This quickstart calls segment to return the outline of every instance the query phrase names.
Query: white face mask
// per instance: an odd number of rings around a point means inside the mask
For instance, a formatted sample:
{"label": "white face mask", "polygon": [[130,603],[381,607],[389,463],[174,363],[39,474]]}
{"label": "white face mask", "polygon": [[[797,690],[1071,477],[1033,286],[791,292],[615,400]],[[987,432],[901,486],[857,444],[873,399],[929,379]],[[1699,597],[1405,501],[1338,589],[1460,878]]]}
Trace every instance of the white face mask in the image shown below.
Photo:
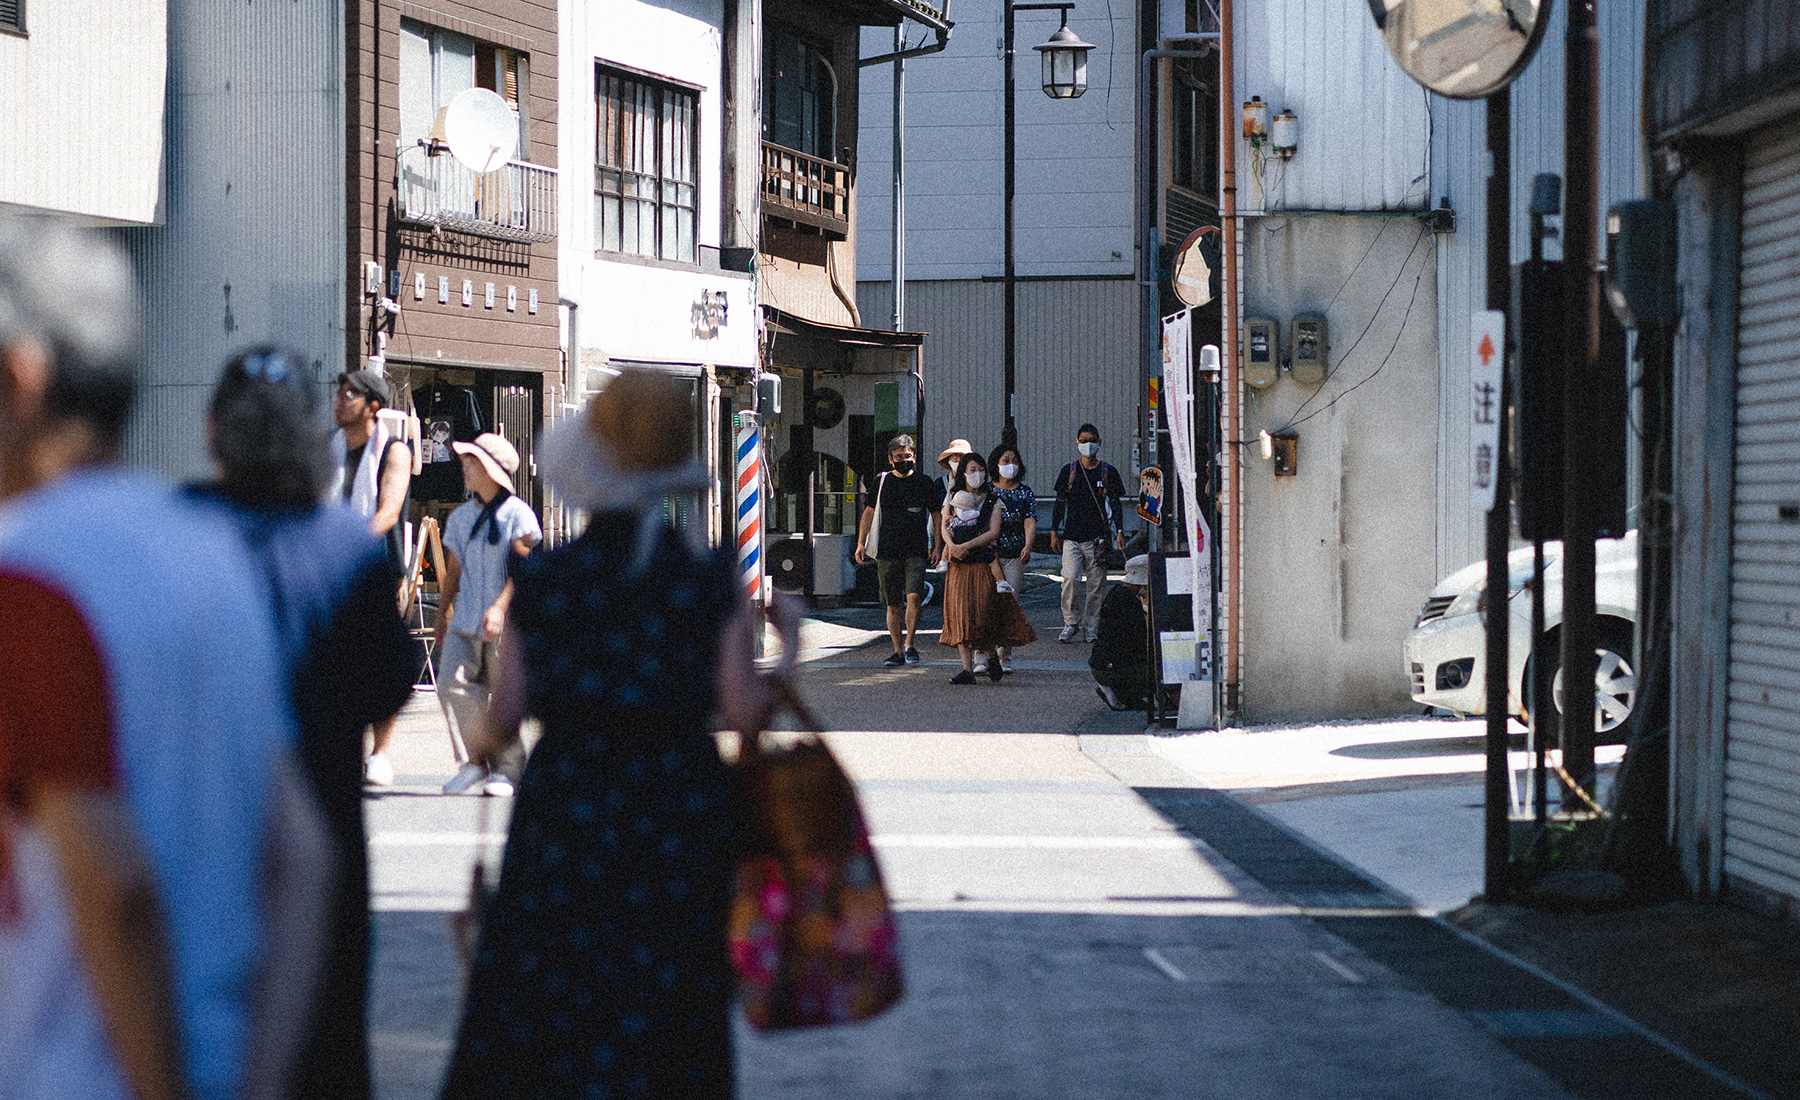
{"label": "white face mask", "polygon": [[998,470],[1001,477],[1009,480],[1014,479],[1019,475],[1019,465],[1008,463],[999,464]]}
{"label": "white face mask", "polygon": [[1078,452],[1084,457],[1094,457],[1098,452],[1100,445],[1098,442],[1082,442],[1078,444]]}
{"label": "white face mask", "polygon": [[980,471],[969,471],[965,476],[965,482],[972,489],[981,487],[985,480],[985,474]]}

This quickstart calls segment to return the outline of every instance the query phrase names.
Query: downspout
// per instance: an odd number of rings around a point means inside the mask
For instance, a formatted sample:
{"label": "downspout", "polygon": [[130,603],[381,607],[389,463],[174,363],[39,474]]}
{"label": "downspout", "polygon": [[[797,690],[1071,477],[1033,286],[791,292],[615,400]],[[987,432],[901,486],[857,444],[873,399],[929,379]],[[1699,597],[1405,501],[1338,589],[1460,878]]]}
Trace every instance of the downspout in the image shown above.
{"label": "downspout", "polygon": [[1222,432],[1227,507],[1222,515],[1226,536],[1223,559],[1227,595],[1223,711],[1234,716],[1240,714],[1242,699],[1241,595],[1242,591],[1242,489],[1240,443],[1242,436],[1242,402],[1239,355],[1240,302],[1236,168],[1235,95],[1233,48],[1233,0],[1219,0],[1220,35],[1219,43],[1221,132],[1220,189],[1223,348],[1221,380],[1223,425]]}

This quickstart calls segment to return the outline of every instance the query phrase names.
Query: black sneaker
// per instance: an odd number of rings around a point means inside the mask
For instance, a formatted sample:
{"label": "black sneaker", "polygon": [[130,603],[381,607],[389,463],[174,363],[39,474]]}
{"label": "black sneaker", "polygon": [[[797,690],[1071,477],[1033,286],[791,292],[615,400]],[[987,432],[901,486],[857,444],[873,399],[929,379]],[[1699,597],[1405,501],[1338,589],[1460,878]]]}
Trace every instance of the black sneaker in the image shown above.
{"label": "black sneaker", "polygon": [[989,677],[992,682],[1000,682],[1005,674],[1000,660],[996,657],[989,659],[987,672]]}
{"label": "black sneaker", "polygon": [[886,667],[903,667],[906,663],[906,659],[900,652],[894,652],[883,662]]}
{"label": "black sneaker", "polygon": [[916,647],[908,647],[904,654],[905,662],[909,664],[917,664],[922,660]]}
{"label": "black sneaker", "polygon": [[974,674],[970,671],[965,669],[959,672],[949,680],[950,684],[963,685],[973,684],[975,680]]}

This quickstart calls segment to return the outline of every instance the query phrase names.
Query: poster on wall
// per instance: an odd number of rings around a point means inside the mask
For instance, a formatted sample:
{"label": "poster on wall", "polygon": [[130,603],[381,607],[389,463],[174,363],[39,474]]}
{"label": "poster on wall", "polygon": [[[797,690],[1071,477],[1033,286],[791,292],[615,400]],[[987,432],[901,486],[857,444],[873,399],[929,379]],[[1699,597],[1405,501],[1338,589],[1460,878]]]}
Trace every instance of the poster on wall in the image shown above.
{"label": "poster on wall", "polygon": [[1214,593],[1212,565],[1212,531],[1200,509],[1196,482],[1191,324],[1191,312],[1184,310],[1163,320],[1163,365],[1162,392],[1174,455],[1174,473],[1188,523],[1191,569],[1194,652],[1206,656],[1192,663],[1192,679],[1211,680],[1214,673],[1210,662]]}

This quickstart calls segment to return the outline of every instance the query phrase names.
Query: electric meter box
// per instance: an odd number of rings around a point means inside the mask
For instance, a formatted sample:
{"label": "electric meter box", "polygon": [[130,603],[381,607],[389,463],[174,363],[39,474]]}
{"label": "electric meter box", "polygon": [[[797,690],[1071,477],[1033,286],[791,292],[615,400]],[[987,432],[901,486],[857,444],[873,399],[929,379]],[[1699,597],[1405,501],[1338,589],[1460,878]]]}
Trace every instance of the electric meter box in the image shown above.
{"label": "electric meter box", "polygon": [[1293,346],[1289,370],[1294,382],[1309,386],[1317,386],[1325,380],[1328,372],[1328,346],[1326,318],[1318,313],[1297,314],[1292,321]]}
{"label": "electric meter box", "polygon": [[1277,381],[1279,369],[1279,323],[1272,319],[1251,317],[1245,320],[1242,351],[1244,384],[1256,390],[1266,389]]}

